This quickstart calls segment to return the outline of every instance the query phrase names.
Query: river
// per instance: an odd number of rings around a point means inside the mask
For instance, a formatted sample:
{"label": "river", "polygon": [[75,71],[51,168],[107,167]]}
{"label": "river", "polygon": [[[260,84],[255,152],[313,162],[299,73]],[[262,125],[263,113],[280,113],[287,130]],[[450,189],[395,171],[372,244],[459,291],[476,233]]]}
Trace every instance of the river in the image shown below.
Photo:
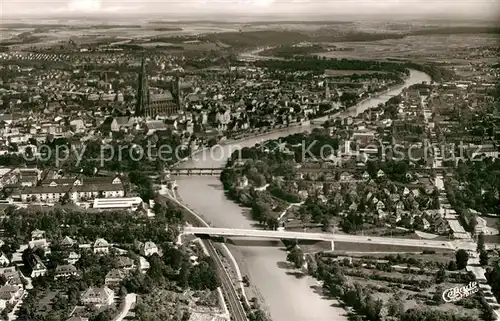
{"label": "river", "polygon": [[[273,321],[317,321],[346,320],[345,311],[341,308],[333,306],[335,302],[323,298],[311,288],[317,283],[310,277],[297,278],[289,274],[278,264],[286,260],[286,253],[279,247],[238,247],[236,256],[242,257],[245,263],[251,283],[258,289],[265,302],[265,306],[270,313]],[[177,178],[178,192],[184,203],[202,215],[206,221],[217,227],[238,228],[254,228],[243,208],[226,198],[219,177],[192,177]],[[250,138],[196,154],[188,161],[180,164],[180,168],[201,167],[222,167],[231,153],[239,148],[250,147],[264,140],[276,139],[295,133],[309,131],[313,128],[310,124],[291,128],[257,137]],[[364,111],[388,100],[390,96],[399,94],[404,87],[423,82],[430,82],[430,78],[427,74],[411,69],[410,75],[405,81],[404,85],[398,86],[385,93],[380,97],[373,97],[338,115],[342,117],[358,115]]]}

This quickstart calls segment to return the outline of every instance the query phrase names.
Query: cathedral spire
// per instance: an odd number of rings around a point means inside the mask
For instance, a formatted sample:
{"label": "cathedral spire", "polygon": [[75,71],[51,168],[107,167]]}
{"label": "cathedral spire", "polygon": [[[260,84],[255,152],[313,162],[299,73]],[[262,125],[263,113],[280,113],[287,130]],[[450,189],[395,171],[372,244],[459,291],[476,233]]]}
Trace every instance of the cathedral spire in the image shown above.
{"label": "cathedral spire", "polygon": [[147,82],[146,58],[144,52],[143,54],[141,64],[141,68],[140,72],[138,76],[138,85],[136,97],[136,103],[135,114],[139,116],[144,116],[148,102],[149,93],[148,80]]}

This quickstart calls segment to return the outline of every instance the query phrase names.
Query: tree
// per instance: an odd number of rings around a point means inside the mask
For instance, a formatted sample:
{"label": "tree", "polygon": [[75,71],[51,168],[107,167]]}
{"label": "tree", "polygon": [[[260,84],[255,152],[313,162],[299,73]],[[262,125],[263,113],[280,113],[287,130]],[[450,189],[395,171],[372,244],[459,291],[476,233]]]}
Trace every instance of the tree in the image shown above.
{"label": "tree", "polygon": [[404,304],[401,300],[401,296],[395,296],[391,298],[388,302],[388,306],[387,307],[389,316],[395,317],[398,318],[404,311]]}
{"label": "tree", "polygon": [[330,227],[330,222],[328,217],[327,216],[323,216],[321,220],[321,223],[322,227],[321,227],[323,232],[328,232]]}
{"label": "tree", "polygon": [[458,269],[461,270],[466,268],[469,259],[469,255],[466,250],[462,249],[461,249],[456,252],[456,264]]}
{"label": "tree", "polygon": [[181,321],[188,321],[190,319],[191,315],[192,314],[188,311],[184,311],[182,316]]}
{"label": "tree", "polygon": [[436,283],[439,283],[437,284],[444,282],[446,279],[446,272],[444,268],[441,268],[436,274]]}
{"label": "tree", "polygon": [[301,249],[297,246],[293,247],[287,256],[287,261],[293,263],[296,268],[301,268],[305,262],[304,255]]}
{"label": "tree", "polygon": [[121,286],[119,290],[119,293],[118,293],[120,297],[124,298],[127,294],[127,291],[125,287],[123,286]]}
{"label": "tree", "polygon": [[479,255],[480,265],[485,266],[489,265],[488,264],[488,260],[489,258],[488,256],[488,252],[486,250],[482,250]]}
{"label": "tree", "polygon": [[267,227],[272,230],[277,230],[279,226],[279,222],[277,218],[273,217],[269,217],[267,220]]}
{"label": "tree", "polygon": [[153,184],[151,178],[145,174],[139,171],[132,171],[134,172],[130,172],[129,176],[130,180],[131,183],[137,186],[139,194],[144,201],[149,201],[150,199],[154,199],[155,193],[153,186]]}
{"label": "tree", "polygon": [[189,267],[190,269],[189,262],[190,261],[182,261],[181,266],[179,271],[178,280],[180,286],[182,287],[186,287],[189,283],[190,274]]}
{"label": "tree", "polygon": [[78,304],[80,300],[80,292],[77,286],[72,286],[67,290],[68,301],[71,306],[74,306]]}
{"label": "tree", "polygon": [[435,292],[433,296],[433,300],[439,305],[439,304],[443,303],[443,298],[442,292],[443,294],[443,288],[441,287],[437,287]]}
{"label": "tree", "polygon": [[164,282],[164,265],[161,258],[156,254],[153,254],[149,259],[150,267],[148,270],[147,274],[155,283],[160,284]]}
{"label": "tree", "polygon": [[65,193],[61,199],[61,204],[65,205],[66,204],[70,201],[70,196],[68,192],[66,193]]}
{"label": "tree", "polygon": [[481,253],[481,252],[485,250],[485,237],[484,232],[482,232],[478,235],[477,246],[477,252]]}
{"label": "tree", "polygon": [[24,151],[26,159],[30,160],[33,159],[33,150],[31,146],[27,146]]}
{"label": "tree", "polygon": [[244,277],[243,275],[242,281],[245,285],[246,286],[248,287],[250,284],[250,283],[249,279],[247,275],[245,275]]}
{"label": "tree", "polygon": [[487,272],[486,276],[488,280],[488,282],[491,286],[492,287],[492,291],[497,298],[500,299],[500,261],[497,261],[494,269]]}
{"label": "tree", "polygon": [[22,255],[22,259],[24,266],[29,267],[30,265],[32,256],[34,253],[33,249],[28,247],[28,248],[23,251]]}
{"label": "tree", "polygon": [[383,305],[383,301],[381,300],[376,300],[374,299],[370,296],[368,296],[365,302],[364,311],[366,315],[368,320],[375,321],[377,321],[381,319],[381,312]]}
{"label": "tree", "polygon": [[220,284],[220,283],[216,273],[216,269],[214,267],[214,263],[210,257],[207,257],[200,261],[200,265],[192,266],[189,272],[188,282],[191,287],[196,290],[204,290],[208,289],[214,291]]}
{"label": "tree", "polygon": [[89,320],[92,321],[108,321],[112,320],[112,311],[108,310],[103,311],[96,315],[91,317]]}
{"label": "tree", "polygon": [[250,314],[249,319],[251,321],[266,321],[268,320],[266,316],[263,311],[259,310],[256,311]]}

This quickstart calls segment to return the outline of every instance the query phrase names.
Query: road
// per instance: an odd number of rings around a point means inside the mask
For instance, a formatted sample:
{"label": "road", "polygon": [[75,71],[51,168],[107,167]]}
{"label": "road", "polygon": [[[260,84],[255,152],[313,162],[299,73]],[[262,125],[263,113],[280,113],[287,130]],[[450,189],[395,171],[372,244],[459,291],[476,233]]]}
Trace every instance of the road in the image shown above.
{"label": "road", "polygon": [[122,321],[127,315],[132,306],[136,301],[137,296],[135,295],[137,294],[129,293],[125,298],[124,303],[119,314],[112,320],[115,321]]}
{"label": "road", "polygon": [[382,237],[366,236],[317,233],[296,232],[284,231],[258,230],[233,229],[202,227],[187,227],[183,230],[185,234],[198,234],[203,235],[226,236],[257,237],[283,239],[298,239],[324,241],[333,241],[353,243],[374,244],[404,246],[426,248],[439,248],[453,250],[458,247],[454,242],[429,240]]}

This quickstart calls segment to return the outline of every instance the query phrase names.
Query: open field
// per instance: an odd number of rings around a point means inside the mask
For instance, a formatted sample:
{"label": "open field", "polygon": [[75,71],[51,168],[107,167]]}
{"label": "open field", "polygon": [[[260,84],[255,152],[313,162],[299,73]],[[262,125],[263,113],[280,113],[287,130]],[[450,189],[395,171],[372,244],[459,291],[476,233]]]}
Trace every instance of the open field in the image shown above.
{"label": "open field", "polygon": [[[382,55],[388,58],[422,59],[429,56],[436,61],[454,58],[455,51],[461,49],[465,50],[475,46],[495,44],[499,32],[498,28],[479,26],[461,26],[444,28],[438,23],[430,24],[415,22],[403,24],[399,23],[391,23],[359,22],[361,23],[330,21],[282,21],[274,22],[268,21],[240,22],[190,21],[152,21],[148,19],[138,20],[132,24],[128,21],[98,21],[94,20],[87,21],[43,21],[31,23],[27,21],[4,21],[1,25],[1,41],[9,40],[13,50],[24,50],[33,46],[55,45],[60,41],[65,42],[71,39],[77,42],[83,38],[98,41],[106,37],[110,38],[109,42],[128,40],[142,40],[160,38],[162,42],[171,42],[167,38],[186,37],[201,37],[209,42],[225,44],[234,48],[249,47],[274,46],[306,41],[315,43],[324,42],[335,43],[342,42],[342,47],[351,51],[337,51],[325,53],[328,57],[377,59]],[[468,44],[468,48],[462,48],[464,43]],[[451,48],[447,55],[443,54]]]}
{"label": "open field", "polygon": [[385,59],[408,59],[420,61],[434,61],[432,62],[446,61],[453,64],[455,59],[461,59],[456,61],[458,64],[465,63],[460,56],[471,55],[471,48],[485,46],[497,47],[499,35],[479,34],[474,35],[462,34],[458,35],[438,35],[410,36],[400,39],[390,39],[368,42],[354,42],[334,43],[338,48],[344,48],[344,51],[333,51],[321,54],[324,56],[331,58],[370,59],[379,59],[382,57]]}
{"label": "open field", "polygon": [[151,49],[155,48],[168,49],[172,49],[192,51],[205,51],[216,50],[220,47],[215,43],[194,43],[186,44],[188,43],[177,44],[173,43],[155,42],[147,42],[149,43],[134,44],[142,47]]}

